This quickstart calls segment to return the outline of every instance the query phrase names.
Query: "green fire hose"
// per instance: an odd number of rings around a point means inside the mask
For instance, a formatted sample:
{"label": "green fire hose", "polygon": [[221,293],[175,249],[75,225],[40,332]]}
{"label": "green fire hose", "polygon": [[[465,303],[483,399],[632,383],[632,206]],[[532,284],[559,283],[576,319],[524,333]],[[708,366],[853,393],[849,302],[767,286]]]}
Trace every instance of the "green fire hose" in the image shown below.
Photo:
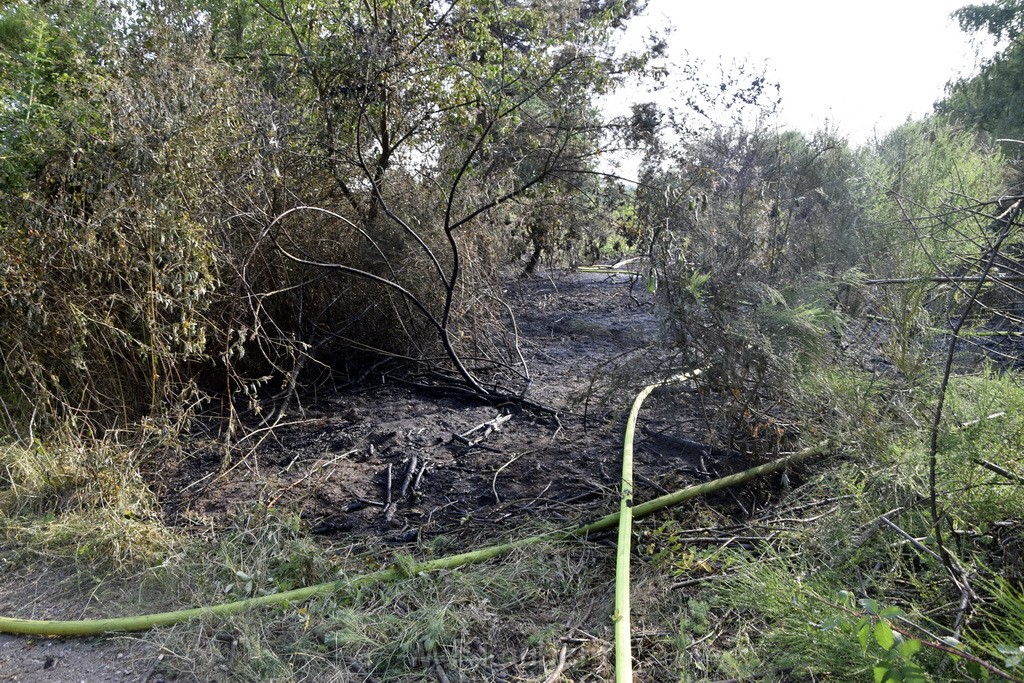
{"label": "green fire hose", "polygon": [[[120,632],[140,631],[176,624],[200,617],[234,615],[254,608],[275,605],[295,605],[320,596],[335,594],[350,594],[361,587],[415,577],[421,574],[478,563],[539,543],[589,535],[609,530],[618,524],[620,516],[618,512],[569,530],[551,532],[452,556],[397,566],[353,577],[265,596],[208,606],[144,615],[111,618],[62,621],[24,619],[0,617],[0,633],[46,636],[88,636]],[[639,519],[692,498],[707,494],[748,481],[826,452],[828,444],[821,444],[751,469],[664,495],[633,508],[632,516]]]}

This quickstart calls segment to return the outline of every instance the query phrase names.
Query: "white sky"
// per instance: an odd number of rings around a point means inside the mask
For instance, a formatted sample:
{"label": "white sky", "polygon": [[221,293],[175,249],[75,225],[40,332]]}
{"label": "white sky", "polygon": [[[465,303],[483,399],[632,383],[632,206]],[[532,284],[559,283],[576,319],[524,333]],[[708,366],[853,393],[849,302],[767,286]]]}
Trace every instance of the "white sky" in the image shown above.
{"label": "white sky", "polygon": [[684,60],[686,52],[709,63],[717,63],[718,57],[747,59],[753,64],[767,63],[769,80],[781,83],[782,109],[781,124],[810,132],[829,119],[856,144],[863,143],[874,131],[885,132],[909,118],[928,114],[950,77],[974,69],[975,59],[970,41],[949,16],[956,8],[982,0],[764,0],[650,0],[646,18],[638,21],[637,31],[646,21],[655,26],[674,25],[668,41],[672,60]]}

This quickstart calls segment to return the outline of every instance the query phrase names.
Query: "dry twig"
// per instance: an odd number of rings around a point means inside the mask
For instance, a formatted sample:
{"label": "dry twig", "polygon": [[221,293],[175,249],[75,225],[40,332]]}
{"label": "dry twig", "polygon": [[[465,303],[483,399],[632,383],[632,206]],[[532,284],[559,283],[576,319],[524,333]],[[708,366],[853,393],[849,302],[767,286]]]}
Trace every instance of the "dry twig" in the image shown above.
{"label": "dry twig", "polygon": [[567,646],[563,644],[559,653],[558,661],[555,669],[549,677],[545,679],[545,683],[557,683],[566,664],[567,650]]}

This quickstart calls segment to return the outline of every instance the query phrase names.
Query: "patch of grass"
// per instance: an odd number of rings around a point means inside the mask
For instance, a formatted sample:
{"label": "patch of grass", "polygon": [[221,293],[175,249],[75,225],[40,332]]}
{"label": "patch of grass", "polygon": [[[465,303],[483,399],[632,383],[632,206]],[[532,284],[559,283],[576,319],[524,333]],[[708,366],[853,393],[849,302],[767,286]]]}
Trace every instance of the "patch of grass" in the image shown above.
{"label": "patch of grass", "polygon": [[[578,651],[565,666],[581,675],[611,669],[611,584],[614,563],[607,549],[579,542],[550,543],[516,552],[500,560],[447,572],[410,577],[394,583],[363,587],[353,594],[338,594],[302,604],[263,609],[233,617],[181,625],[145,636],[152,644],[173,655],[166,660],[170,672],[185,678],[203,671],[220,672],[226,681],[361,680],[398,681],[436,679],[440,669],[453,681],[500,680],[503,676],[533,680],[552,670],[564,638],[574,638],[572,646]],[[298,583],[320,583],[357,575],[398,560],[391,549],[374,545],[359,555],[318,545],[306,535],[294,514],[260,508],[241,518],[214,544],[194,544],[174,564],[163,569],[164,581],[184,604],[206,604],[282,589]],[[429,545],[413,555],[430,556]],[[475,547],[494,541],[468,542]]]}
{"label": "patch of grass", "polygon": [[[729,647],[717,653],[718,671],[722,675],[741,676],[794,667],[804,676],[836,676],[850,680],[869,673],[871,661],[864,656],[856,639],[842,632],[820,628],[824,621],[839,614],[822,595],[831,597],[837,577],[816,567],[809,567],[800,560],[793,562],[773,558],[768,561],[749,561],[743,568],[717,587],[710,601],[718,615],[731,619],[738,634],[743,636]],[[761,671],[743,669],[737,662],[758,662]]]}
{"label": "patch of grass", "polygon": [[892,413],[892,400],[897,388],[892,380],[871,372],[843,365],[817,367],[800,377],[796,412],[811,430],[824,433],[842,443],[855,443],[860,449],[877,452],[885,448],[897,426],[897,418]]}
{"label": "patch of grass", "polygon": [[140,466],[155,445],[152,441],[126,445],[113,438],[91,442],[65,435],[48,443],[30,446],[8,445],[0,447],[0,532],[27,563],[36,558],[76,562],[85,571],[101,574],[123,574],[160,563],[176,545],[175,534],[164,526],[160,518],[158,502],[140,474]]}
{"label": "patch of grass", "polygon": [[[869,373],[837,368],[816,371],[804,378],[803,398],[818,409],[821,423],[841,445],[842,456],[801,476],[799,485],[750,521],[721,520],[720,531],[680,516],[650,534],[656,562],[687,586],[689,600],[680,614],[676,661],[683,680],[712,680],[762,675],[773,681],[789,668],[798,679],[871,680],[873,667],[888,655],[871,639],[865,649],[852,625],[860,622],[860,599],[902,611],[908,621],[927,630],[914,632],[922,638],[951,636],[962,594],[937,557],[928,502],[927,426],[928,396],[909,395],[901,409],[893,412],[894,387]],[[1024,575],[1013,545],[1024,509],[1024,487],[1015,474],[1024,472],[1019,454],[1024,452],[1024,390],[1017,374],[985,372],[953,379],[940,444],[938,494],[947,548],[977,585],[980,600],[972,601],[967,612],[971,651],[1002,667],[1016,656],[1011,646],[1020,629],[1009,627],[1019,610],[1019,594],[1005,588]],[[926,647],[905,662],[922,667],[933,680],[964,680],[965,667]],[[721,537],[721,544],[687,544],[694,527],[704,527],[700,536]],[[842,590],[853,596],[854,614],[840,596]],[[980,463],[984,460],[1007,471],[1002,473]]]}
{"label": "patch of grass", "polygon": [[979,582],[978,588],[984,595],[990,607],[986,614],[969,628],[965,639],[975,651],[984,652],[996,663],[1007,670],[1020,676],[1024,675],[1024,592],[1020,580],[1012,581],[1000,577]]}
{"label": "patch of grass", "polygon": [[958,523],[984,532],[989,524],[1024,516],[1024,387],[1019,376],[1009,373],[984,372],[978,375],[958,377],[952,382],[947,401],[948,408],[945,427],[940,440],[939,460],[944,487],[950,509],[963,512]]}

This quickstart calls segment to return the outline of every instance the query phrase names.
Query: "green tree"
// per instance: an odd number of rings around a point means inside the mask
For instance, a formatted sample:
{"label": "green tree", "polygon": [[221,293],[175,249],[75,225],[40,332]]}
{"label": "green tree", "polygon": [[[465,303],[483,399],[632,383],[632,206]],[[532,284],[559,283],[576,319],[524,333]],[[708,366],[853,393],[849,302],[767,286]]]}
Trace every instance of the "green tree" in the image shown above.
{"label": "green tree", "polygon": [[843,140],[823,131],[810,137],[798,133],[736,127],[716,130],[683,146],[669,171],[648,172],[646,185],[638,191],[641,221],[648,226],[656,279],[673,345],[683,366],[709,369],[698,381],[707,398],[712,425],[728,439],[779,438],[775,422],[785,409],[792,409],[792,388],[801,371],[829,357],[835,349],[830,340],[840,330],[841,318],[837,293],[861,259],[858,235],[861,213],[849,182],[857,171],[856,158]]}
{"label": "green tree", "polygon": [[[601,123],[595,116],[592,99],[616,86],[626,75],[621,61],[614,58],[608,39],[617,26],[639,8],[629,3],[532,3],[492,1],[427,3],[414,0],[379,0],[359,3],[281,2],[254,10],[246,3],[230,3],[213,12],[214,53],[247,70],[263,87],[281,121],[275,138],[283,151],[278,168],[282,181],[272,215],[307,204],[333,213],[292,212],[266,234],[299,270],[306,321],[317,321],[300,335],[312,344],[338,344],[418,357],[434,354],[423,342],[431,331],[460,378],[480,393],[488,393],[461,361],[459,344],[480,343],[467,317],[472,310],[491,310],[466,295],[482,291],[493,268],[486,255],[502,251],[487,243],[502,236],[501,226],[490,225],[497,207],[553,194],[539,187],[551,184],[575,193],[596,162]],[[356,295],[348,303],[324,291],[341,283]]]}
{"label": "green tree", "polygon": [[89,105],[89,93],[102,86],[107,74],[120,63],[116,47],[123,36],[113,19],[117,7],[103,0],[76,2],[57,0],[44,8],[35,3],[20,1],[10,2],[0,8],[0,186],[9,192],[17,192],[45,160],[46,147],[63,145],[62,135],[67,126],[90,117],[95,121],[95,113]]}
{"label": "green tree", "polygon": [[963,276],[976,267],[993,236],[978,212],[978,199],[1001,195],[1007,179],[1006,169],[999,151],[979,142],[973,133],[948,124],[940,117],[904,124],[861,152],[862,174],[856,188],[864,209],[863,267],[874,279],[906,281],[897,285],[885,285],[878,291],[878,309],[892,325],[883,351],[904,375],[914,381],[929,369],[935,327],[926,303],[937,300],[955,284],[934,282],[936,276]]}
{"label": "green tree", "polygon": [[1021,33],[1024,26],[1024,4],[1016,0],[998,0],[989,4],[965,6],[954,13],[963,31],[973,35],[986,35],[997,42],[1000,48],[994,55],[983,62],[979,73],[974,76],[950,82],[947,86],[946,96],[936,104],[936,112],[985,132],[996,138],[1024,138],[1024,63],[1024,38]]}

